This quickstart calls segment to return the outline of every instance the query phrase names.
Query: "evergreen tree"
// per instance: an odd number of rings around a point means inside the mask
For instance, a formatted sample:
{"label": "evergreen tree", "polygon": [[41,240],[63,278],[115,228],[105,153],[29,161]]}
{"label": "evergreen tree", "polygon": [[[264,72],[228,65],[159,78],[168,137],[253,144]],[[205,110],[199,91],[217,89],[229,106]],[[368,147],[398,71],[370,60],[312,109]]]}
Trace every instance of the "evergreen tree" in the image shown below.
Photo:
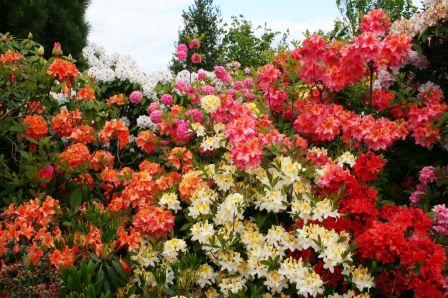
{"label": "evergreen tree", "polygon": [[212,70],[219,58],[221,51],[221,39],[223,34],[221,13],[218,7],[213,4],[213,0],[195,0],[193,4],[187,10],[182,12],[183,24],[183,28],[179,32],[178,42],[175,44],[176,48],[178,44],[187,44],[193,38],[201,38],[201,46],[200,51],[203,59],[201,63],[197,64],[192,64],[189,56],[186,61],[180,61],[174,56],[170,65],[170,69],[174,74],[186,69],[190,71],[200,68],[207,70]]}
{"label": "evergreen tree", "polygon": [[85,19],[85,13],[90,1],[84,0],[0,0],[0,10],[2,13],[0,20],[0,32],[4,33],[9,32],[17,37],[26,38],[29,32],[32,33],[35,41],[40,43],[44,46],[47,55],[51,54],[54,42],[60,42],[65,55],[70,54],[77,59],[80,56],[82,49],[86,44],[89,27]]}
{"label": "evergreen tree", "polygon": [[392,22],[403,17],[408,18],[418,9],[413,5],[412,0],[336,0],[336,4],[341,14],[342,18],[335,21],[335,28],[329,33],[330,38],[337,39],[349,38],[358,34],[359,34],[359,27],[360,21],[367,12],[373,9],[381,9],[388,13]]}

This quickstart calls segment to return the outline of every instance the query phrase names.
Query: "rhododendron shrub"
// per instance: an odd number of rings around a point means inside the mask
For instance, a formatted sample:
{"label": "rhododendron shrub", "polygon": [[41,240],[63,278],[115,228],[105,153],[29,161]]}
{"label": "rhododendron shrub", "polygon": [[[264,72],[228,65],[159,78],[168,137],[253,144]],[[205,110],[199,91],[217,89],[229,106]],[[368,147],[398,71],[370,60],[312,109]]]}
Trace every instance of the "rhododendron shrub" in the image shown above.
{"label": "rhododendron shrub", "polygon": [[[213,72],[181,72],[175,77],[154,76],[139,72],[136,65],[119,56],[112,62],[102,50],[90,45],[85,51],[89,67],[86,73],[79,71],[72,60],[63,56],[46,60],[37,55],[38,45],[29,40],[17,42],[7,35],[1,40],[0,81],[2,87],[0,136],[7,146],[0,146],[0,294],[37,295],[42,288],[46,296],[81,295],[227,297],[265,296],[336,297],[399,296],[446,297],[446,256],[448,212],[445,204],[447,177],[446,153],[443,148],[447,108],[444,90],[427,77],[423,81],[411,62],[415,57],[410,35],[392,31],[388,16],[379,9],[366,14],[361,23],[361,34],[348,41],[330,41],[319,35],[308,36],[297,48],[278,53],[272,62],[256,70],[241,70],[238,63],[215,67]],[[200,62],[201,41],[193,38],[189,43],[178,46],[177,58]]]}

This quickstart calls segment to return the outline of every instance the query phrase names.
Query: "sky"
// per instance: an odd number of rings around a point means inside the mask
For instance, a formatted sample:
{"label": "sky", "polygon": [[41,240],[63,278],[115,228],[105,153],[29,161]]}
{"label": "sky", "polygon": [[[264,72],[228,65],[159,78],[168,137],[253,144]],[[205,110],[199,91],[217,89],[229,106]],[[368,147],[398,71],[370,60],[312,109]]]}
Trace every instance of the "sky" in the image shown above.
{"label": "sky", "polygon": [[[173,53],[179,30],[182,25],[181,14],[194,0],[92,0],[87,12],[86,16],[91,28],[88,38],[89,41],[104,47],[107,53],[129,54],[133,57],[144,71],[166,70]],[[334,19],[340,15],[334,0],[214,0],[215,4],[220,7],[224,21],[229,21],[232,16],[241,14],[255,25],[262,25],[266,23],[268,27],[274,30],[284,32],[289,29],[291,39],[301,39],[306,28],[312,31],[319,29],[328,30],[332,28]]]}

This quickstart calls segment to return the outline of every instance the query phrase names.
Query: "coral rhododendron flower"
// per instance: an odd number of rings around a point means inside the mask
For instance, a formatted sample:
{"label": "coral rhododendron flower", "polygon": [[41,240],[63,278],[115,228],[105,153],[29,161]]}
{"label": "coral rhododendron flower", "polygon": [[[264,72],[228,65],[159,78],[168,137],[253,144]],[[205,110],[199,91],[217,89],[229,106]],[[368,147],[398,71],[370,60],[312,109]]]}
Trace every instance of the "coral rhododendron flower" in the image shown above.
{"label": "coral rhododendron flower", "polygon": [[110,144],[110,138],[113,137],[117,138],[120,150],[122,149],[129,143],[130,139],[130,134],[128,128],[125,124],[121,119],[112,119],[114,120],[107,121],[102,129],[99,134],[100,141]]}
{"label": "coral rhododendron flower", "polygon": [[42,116],[38,115],[27,115],[22,121],[22,125],[27,126],[27,128],[25,132],[24,133],[25,136],[32,138],[38,139],[43,137],[48,133],[48,129],[47,124],[45,120]]}
{"label": "coral rhododendron flower", "polygon": [[49,67],[48,69],[48,73],[59,81],[62,82],[70,82],[73,78],[78,76],[80,74],[79,73],[74,63],[57,58],[52,63]]}
{"label": "coral rhododendron flower", "polygon": [[73,169],[77,168],[89,162],[91,157],[89,150],[84,144],[80,143],[76,143],[66,148],[63,152],[58,154],[57,156],[59,160],[63,163],[67,163],[70,168]]}
{"label": "coral rhododendron flower", "polygon": [[170,211],[167,211],[160,207],[150,206],[146,206],[139,209],[139,210],[133,219],[133,224],[139,232],[145,235],[157,238],[166,238],[168,233],[173,229],[174,225],[174,221],[175,217],[171,213]]}
{"label": "coral rhododendron flower", "polygon": [[139,148],[144,152],[148,154],[151,154],[155,149],[157,145],[158,141],[157,135],[151,131],[147,130],[145,131],[140,131],[135,141],[138,147]]}

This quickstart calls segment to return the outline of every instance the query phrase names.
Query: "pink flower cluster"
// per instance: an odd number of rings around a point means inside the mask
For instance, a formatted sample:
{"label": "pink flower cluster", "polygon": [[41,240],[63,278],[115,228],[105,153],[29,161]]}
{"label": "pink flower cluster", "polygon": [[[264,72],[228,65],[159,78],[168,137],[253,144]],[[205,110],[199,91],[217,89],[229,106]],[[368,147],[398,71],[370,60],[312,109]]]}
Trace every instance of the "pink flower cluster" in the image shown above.
{"label": "pink flower cluster", "polygon": [[426,166],[420,171],[419,176],[419,184],[417,184],[416,189],[415,191],[411,193],[409,200],[410,200],[411,206],[416,206],[421,200],[422,196],[426,194],[426,192],[427,184],[431,183],[437,180],[437,176],[435,170],[432,166]]}
{"label": "pink flower cluster", "polygon": [[437,232],[443,233],[446,236],[448,236],[448,208],[444,205],[446,204],[441,204],[433,207],[432,211],[436,214],[436,216],[433,223],[433,229]]}

